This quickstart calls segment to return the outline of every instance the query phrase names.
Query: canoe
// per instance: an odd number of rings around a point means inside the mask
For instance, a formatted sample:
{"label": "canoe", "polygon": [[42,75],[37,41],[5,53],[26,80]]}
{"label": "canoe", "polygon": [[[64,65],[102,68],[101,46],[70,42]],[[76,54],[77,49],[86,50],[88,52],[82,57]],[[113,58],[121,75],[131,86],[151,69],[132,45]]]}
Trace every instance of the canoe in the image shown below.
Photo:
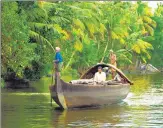
{"label": "canoe", "polygon": [[92,107],[96,107],[101,106],[114,104],[119,102],[126,98],[127,94],[128,95],[130,88],[130,87],[133,83],[123,74],[123,72],[112,65],[110,64],[98,64],[92,67],[81,76],[80,79],[91,79],[97,71],[98,70],[98,66],[102,66],[102,68],[108,67],[109,68],[114,68],[119,75],[123,78],[123,82],[115,82],[115,80],[113,84],[105,85],[107,84],[95,84],[97,85],[91,84],[74,84],[65,82],[58,76],[55,77],[55,85],[52,85],[49,87],[50,91],[51,97],[62,109],[75,108]]}

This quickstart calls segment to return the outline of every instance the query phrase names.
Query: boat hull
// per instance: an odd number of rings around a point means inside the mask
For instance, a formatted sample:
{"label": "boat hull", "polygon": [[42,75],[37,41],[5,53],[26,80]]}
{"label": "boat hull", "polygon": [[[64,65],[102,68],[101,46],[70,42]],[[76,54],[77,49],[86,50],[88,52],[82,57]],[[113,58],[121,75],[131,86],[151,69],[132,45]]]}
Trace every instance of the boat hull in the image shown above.
{"label": "boat hull", "polygon": [[61,108],[65,109],[65,105],[67,109],[68,108],[73,108],[90,107],[101,106],[113,104],[117,103],[121,101],[126,98],[126,97],[129,92],[130,88],[130,84],[126,84],[108,85],[97,85],[77,84],[74,85],[74,84],[67,83],[61,80],[60,81],[60,86],[59,84],[60,90],[61,91],[57,91],[57,85],[55,86],[51,86],[50,89],[51,95],[53,99]]}

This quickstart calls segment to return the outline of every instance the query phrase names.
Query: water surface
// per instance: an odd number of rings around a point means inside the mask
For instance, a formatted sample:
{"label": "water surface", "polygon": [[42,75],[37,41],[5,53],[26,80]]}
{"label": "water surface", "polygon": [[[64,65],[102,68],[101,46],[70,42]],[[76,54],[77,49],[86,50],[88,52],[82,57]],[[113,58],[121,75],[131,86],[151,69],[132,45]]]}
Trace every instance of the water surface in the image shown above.
{"label": "water surface", "polygon": [[2,109],[2,128],[65,128],[63,127],[70,128],[81,128],[79,127],[88,128],[95,127],[99,128],[116,127],[138,127],[163,128],[163,74],[154,74],[150,75],[135,75],[129,76],[132,81],[133,79],[134,84],[131,88],[130,92],[125,100],[117,105],[100,108],[85,109],[79,110],[71,110],[63,111],[56,109],[57,105],[53,101],[53,107],[50,106],[50,97],[48,89],[51,79],[49,78],[44,78],[39,81],[31,83],[33,88],[22,90],[2,90],[2,105],[1,103]]}

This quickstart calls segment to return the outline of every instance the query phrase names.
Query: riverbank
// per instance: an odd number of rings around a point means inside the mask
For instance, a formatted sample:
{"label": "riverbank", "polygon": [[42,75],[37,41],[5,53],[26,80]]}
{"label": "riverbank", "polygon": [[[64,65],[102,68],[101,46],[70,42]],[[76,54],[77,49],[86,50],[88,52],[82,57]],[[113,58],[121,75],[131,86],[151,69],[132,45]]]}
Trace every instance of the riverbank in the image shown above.
{"label": "riverbank", "polygon": [[[18,89],[28,88],[32,85],[30,84],[36,81],[40,81],[40,80],[45,78],[49,78],[49,81],[52,82],[52,75],[48,74],[50,75],[47,75],[41,78],[42,79],[32,80],[20,78],[17,78],[15,77],[11,79],[1,79],[1,88],[5,88]],[[148,71],[145,72],[139,69],[135,70],[136,69],[127,69],[122,67],[121,69],[127,76],[132,75],[149,74],[153,74],[152,72],[148,72]],[[63,73],[61,78],[63,79],[63,80],[68,82],[69,81],[70,81],[75,78],[76,80],[77,78],[77,77],[72,75],[71,73],[70,75],[66,74],[65,76]],[[50,82],[49,85],[51,84]],[[160,69],[162,69],[161,67]]]}

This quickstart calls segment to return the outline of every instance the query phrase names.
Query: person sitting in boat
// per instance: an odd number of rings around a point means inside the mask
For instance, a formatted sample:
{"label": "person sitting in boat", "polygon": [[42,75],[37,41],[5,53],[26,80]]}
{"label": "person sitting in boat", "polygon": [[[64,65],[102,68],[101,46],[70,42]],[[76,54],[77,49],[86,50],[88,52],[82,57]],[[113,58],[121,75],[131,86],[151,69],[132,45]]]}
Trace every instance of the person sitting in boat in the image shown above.
{"label": "person sitting in boat", "polygon": [[98,72],[95,73],[94,80],[94,84],[104,82],[106,80],[106,76],[105,72],[102,71],[102,67],[100,65],[98,68]]}
{"label": "person sitting in boat", "polygon": [[60,52],[60,48],[58,47],[56,47],[55,50],[56,50],[56,54],[54,60],[54,64],[56,72],[60,77],[60,73],[62,68],[63,63],[63,59]]}

